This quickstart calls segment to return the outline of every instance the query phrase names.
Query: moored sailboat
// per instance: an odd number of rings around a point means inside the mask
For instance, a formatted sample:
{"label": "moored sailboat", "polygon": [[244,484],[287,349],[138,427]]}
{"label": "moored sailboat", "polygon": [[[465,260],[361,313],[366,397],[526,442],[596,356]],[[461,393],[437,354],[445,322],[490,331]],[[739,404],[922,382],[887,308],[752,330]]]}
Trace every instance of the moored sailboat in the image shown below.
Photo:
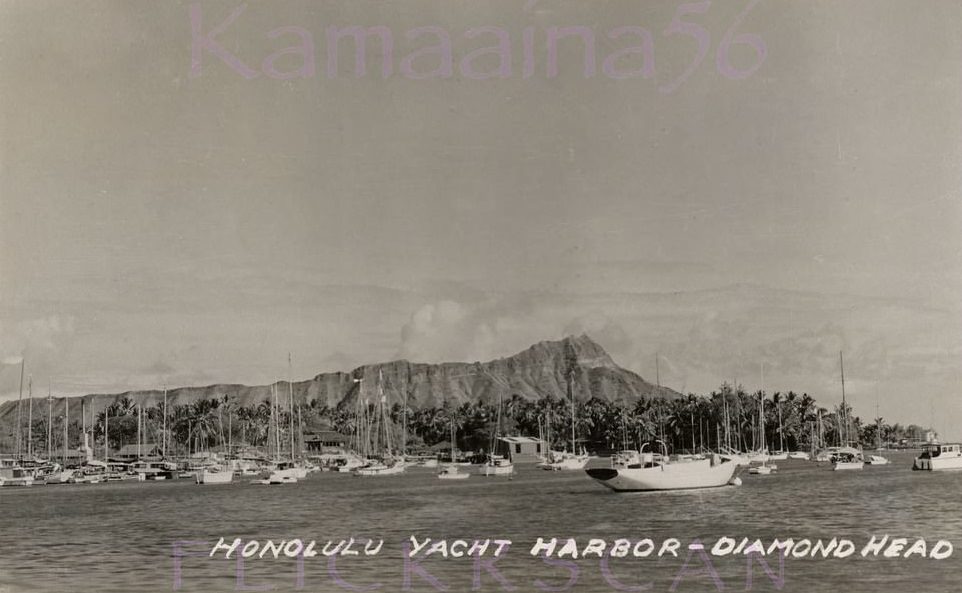
{"label": "moored sailboat", "polygon": [[460,480],[470,478],[470,473],[461,471],[456,462],[456,436],[454,420],[452,418],[451,423],[451,463],[443,465],[438,474],[438,478],[445,480]]}

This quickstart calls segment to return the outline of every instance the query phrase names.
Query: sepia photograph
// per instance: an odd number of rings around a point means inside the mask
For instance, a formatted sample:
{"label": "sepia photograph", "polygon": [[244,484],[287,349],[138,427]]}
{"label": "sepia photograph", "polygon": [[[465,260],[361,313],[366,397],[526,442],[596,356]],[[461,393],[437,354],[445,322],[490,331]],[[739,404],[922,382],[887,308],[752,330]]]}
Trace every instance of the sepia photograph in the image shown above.
{"label": "sepia photograph", "polygon": [[962,1],[944,0],[0,0],[0,593],[307,592],[631,592],[954,593],[962,588]]}

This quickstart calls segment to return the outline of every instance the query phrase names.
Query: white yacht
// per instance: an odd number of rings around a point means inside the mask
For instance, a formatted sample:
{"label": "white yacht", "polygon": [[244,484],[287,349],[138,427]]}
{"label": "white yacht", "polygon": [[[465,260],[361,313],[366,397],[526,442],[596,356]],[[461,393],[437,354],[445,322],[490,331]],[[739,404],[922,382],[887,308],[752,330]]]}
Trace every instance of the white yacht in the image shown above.
{"label": "white yacht", "polygon": [[661,444],[666,454],[646,456],[642,449],[641,456],[645,463],[640,466],[585,469],[587,475],[606,487],[616,491],[647,491],[693,489],[721,487],[734,482],[733,477],[737,466],[731,459],[722,457],[716,454],[704,459],[680,460],[670,460],[664,443]]}
{"label": "white yacht", "polygon": [[231,470],[216,466],[210,466],[197,471],[195,474],[195,480],[197,484],[222,484],[231,483],[233,479],[233,471]]}
{"label": "white yacht", "polygon": [[23,468],[16,459],[0,459],[0,487],[19,486],[32,486],[34,482],[34,475],[30,470]]}
{"label": "white yacht", "polygon": [[962,470],[962,444],[956,443],[947,443],[943,444],[933,443],[924,446],[920,455],[914,460],[913,467],[914,470],[936,471],[953,470]]}
{"label": "white yacht", "polygon": [[837,452],[832,456],[831,460],[834,471],[855,470],[860,470],[864,468],[864,458],[861,449],[850,446],[838,448]]}

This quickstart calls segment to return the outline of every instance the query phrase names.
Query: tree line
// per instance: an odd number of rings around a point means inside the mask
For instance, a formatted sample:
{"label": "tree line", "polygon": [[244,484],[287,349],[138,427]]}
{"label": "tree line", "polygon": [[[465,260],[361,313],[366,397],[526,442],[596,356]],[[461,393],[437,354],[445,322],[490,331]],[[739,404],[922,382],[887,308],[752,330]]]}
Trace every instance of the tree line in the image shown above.
{"label": "tree line", "polygon": [[[636,448],[642,443],[661,439],[672,451],[755,450],[760,448],[807,451],[813,448],[857,441],[867,448],[882,444],[890,446],[921,437],[928,429],[914,425],[889,424],[879,417],[866,422],[853,414],[850,406],[821,407],[809,394],[748,392],[741,387],[725,383],[708,395],[691,395],[673,400],[641,396],[632,403],[592,398],[572,405],[568,397],[547,395],[533,402],[513,393],[504,398],[499,414],[498,403],[478,401],[416,409],[395,403],[388,409],[392,435],[404,435],[408,452],[449,443],[453,426],[459,450],[477,451],[489,448],[494,433],[550,439],[552,448],[571,448],[573,412],[575,447],[592,451]],[[103,451],[105,435],[110,450],[137,443],[139,423],[143,442],[162,446],[165,440],[168,457],[182,455],[226,445],[258,447],[265,452],[289,450],[291,434],[295,434],[295,448],[302,448],[301,435],[329,429],[348,437],[364,433],[362,423],[376,416],[373,408],[361,415],[353,404],[329,407],[315,399],[289,410],[284,404],[276,407],[272,416],[270,398],[253,405],[239,405],[230,394],[168,407],[165,423],[163,404],[139,409],[135,401],[126,397],[108,406],[87,423],[95,451]],[[31,433],[33,453],[42,455],[48,450],[47,416],[35,414],[31,431],[24,425],[20,439]],[[64,445],[64,418],[53,418],[51,427],[53,456],[59,455]],[[73,418],[67,428],[67,447],[74,450],[83,443],[81,420]],[[10,450],[17,437],[15,432],[4,437],[4,449]]]}

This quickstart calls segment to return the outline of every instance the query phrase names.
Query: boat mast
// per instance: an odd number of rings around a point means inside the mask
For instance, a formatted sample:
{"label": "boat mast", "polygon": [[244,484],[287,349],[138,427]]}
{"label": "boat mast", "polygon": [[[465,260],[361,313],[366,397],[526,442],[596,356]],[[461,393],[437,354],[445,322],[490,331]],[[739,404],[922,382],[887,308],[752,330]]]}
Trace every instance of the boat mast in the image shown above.
{"label": "boat mast", "polygon": [[408,392],[406,388],[404,392],[402,412],[402,437],[400,449],[400,454],[403,459],[406,455],[407,422],[407,404]]}
{"label": "boat mast", "polygon": [[64,465],[66,466],[67,459],[68,441],[69,409],[69,400],[66,398],[64,398],[65,408],[64,423],[63,430],[64,434],[63,445],[63,455]]}
{"label": "boat mast", "polygon": [[876,418],[877,446],[877,450],[881,450],[881,419],[879,413],[878,397],[877,395],[876,408]]}
{"label": "boat mast", "polygon": [[839,354],[840,360],[841,383],[842,393],[842,418],[840,418],[840,431],[841,446],[847,446],[848,434],[848,418],[845,393],[844,368],[842,350]]}
{"label": "boat mast", "polygon": [[[568,384],[568,389],[571,402],[571,436],[572,456],[577,454],[576,448],[575,421],[575,416],[576,412],[574,392],[571,381],[571,374],[569,371]],[[499,403],[499,419],[500,417],[500,401]]]}
{"label": "boat mast", "polygon": [[138,404],[138,411],[137,418],[138,422],[137,429],[137,452],[138,462],[142,457],[142,404]]}
{"label": "boat mast", "polygon": [[28,377],[28,432],[27,447],[28,457],[32,458],[32,375]]}
{"label": "boat mast", "polygon": [[294,423],[293,389],[292,366],[292,355],[289,351],[289,429],[290,433],[289,437],[290,443],[290,456],[292,463],[295,458],[295,446]]}
{"label": "boat mast", "polygon": [[228,444],[227,451],[228,455],[232,455],[233,450],[232,447],[232,407],[228,406],[228,436],[227,434]]}
{"label": "boat mast", "polygon": [[777,409],[778,413],[779,427],[779,433],[780,451],[785,452],[784,442],[784,438],[782,416],[782,410],[781,401],[779,401]]}
{"label": "boat mast", "polygon": [[759,415],[760,447],[760,451],[764,453],[765,449],[765,440],[764,407],[764,393],[760,389],[759,394]]}
{"label": "boat mast", "polygon": [[23,385],[24,367],[25,359],[21,356],[21,366],[19,388],[19,393],[17,407],[17,455],[18,459],[22,460],[22,421],[21,408]]}
{"label": "boat mast", "polygon": [[277,404],[276,390],[277,384],[276,379],[272,386],[271,422],[272,422],[274,429],[274,449],[273,456],[276,463],[278,460],[278,453],[280,445],[278,420],[277,417],[277,412],[276,408]]}
{"label": "boat mast", "polygon": [[47,457],[52,459],[52,406],[51,389],[50,380],[48,377],[48,403],[47,440]]}
{"label": "boat mast", "polygon": [[167,412],[168,408],[167,395],[167,387],[165,384],[164,389],[163,416],[163,424],[162,447],[162,453],[165,461],[167,457]]}
{"label": "boat mast", "polygon": [[727,392],[723,388],[722,392],[723,400],[723,405],[725,428],[725,440],[727,452],[731,452],[730,433],[730,422],[727,403]]}

